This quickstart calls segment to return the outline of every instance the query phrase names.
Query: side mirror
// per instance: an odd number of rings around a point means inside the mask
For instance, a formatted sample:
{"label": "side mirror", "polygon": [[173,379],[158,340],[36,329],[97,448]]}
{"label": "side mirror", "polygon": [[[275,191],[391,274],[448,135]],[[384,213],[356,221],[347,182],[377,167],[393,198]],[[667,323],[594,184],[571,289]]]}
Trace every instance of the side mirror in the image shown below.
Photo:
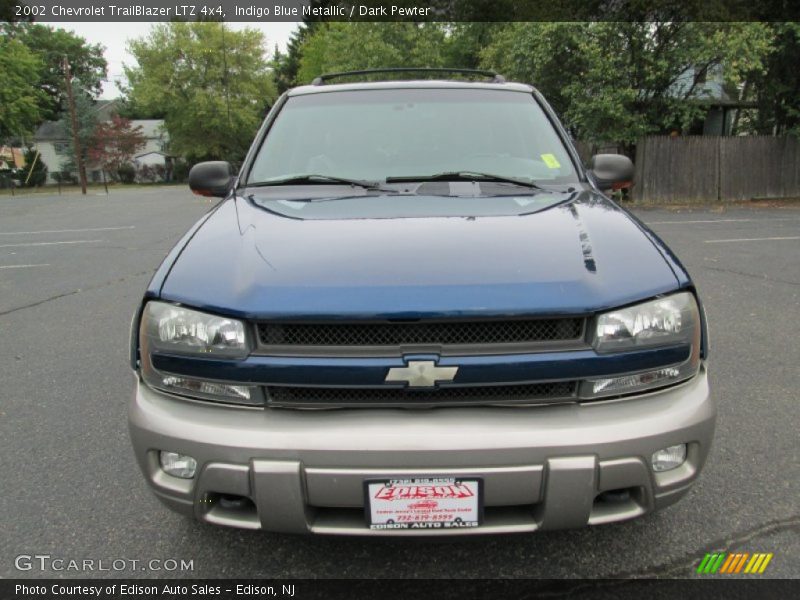
{"label": "side mirror", "polygon": [[192,192],[198,195],[214,197],[225,197],[230,189],[233,178],[231,166],[227,161],[209,161],[196,164],[190,170],[188,179],[190,188]]}
{"label": "side mirror", "polygon": [[603,190],[611,189],[614,185],[631,181],[634,175],[634,166],[631,160],[627,156],[615,154],[599,154],[593,156],[590,161],[589,167],[599,187]]}

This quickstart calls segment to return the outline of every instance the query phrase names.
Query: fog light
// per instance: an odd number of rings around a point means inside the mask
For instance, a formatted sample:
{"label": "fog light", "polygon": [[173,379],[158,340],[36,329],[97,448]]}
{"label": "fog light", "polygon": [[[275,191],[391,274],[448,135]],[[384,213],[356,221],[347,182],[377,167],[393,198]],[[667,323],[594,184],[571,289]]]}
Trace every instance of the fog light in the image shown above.
{"label": "fog light", "polygon": [[665,448],[654,453],[651,459],[653,470],[657,472],[667,471],[678,467],[685,462],[687,453],[687,448],[686,444],[680,444]]}
{"label": "fog light", "polygon": [[160,463],[163,470],[170,475],[181,478],[190,479],[194,477],[197,465],[195,459],[189,456],[167,451],[160,451]]}

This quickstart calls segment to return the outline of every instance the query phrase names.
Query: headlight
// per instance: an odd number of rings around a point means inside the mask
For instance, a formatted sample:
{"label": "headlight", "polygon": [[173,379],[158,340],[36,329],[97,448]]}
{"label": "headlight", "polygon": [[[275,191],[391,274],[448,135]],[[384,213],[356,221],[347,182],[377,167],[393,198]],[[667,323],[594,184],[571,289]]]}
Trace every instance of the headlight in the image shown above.
{"label": "headlight", "polygon": [[598,316],[593,344],[597,352],[604,353],[685,344],[690,346],[689,358],[680,364],[672,364],[644,372],[624,374],[617,376],[585,380],[580,387],[580,397],[586,399],[610,397],[645,391],[667,386],[693,377],[698,371],[700,364],[700,344],[701,330],[699,310],[693,293],[684,292],[603,314]]}
{"label": "headlight", "polygon": [[197,379],[177,374],[161,372],[153,367],[151,353],[179,354],[218,358],[241,359],[248,355],[249,349],[244,324],[237,320],[213,315],[161,302],[151,301],[145,306],[140,323],[140,336],[141,372],[143,380],[151,387],[170,393],[206,400],[248,405],[263,405],[263,394],[258,386]]}
{"label": "headlight", "polygon": [[699,339],[700,319],[697,304],[692,293],[684,292],[602,314],[597,318],[594,346],[598,352],[610,352],[686,343],[690,344]]}
{"label": "headlight", "polygon": [[244,326],[242,322],[234,319],[212,315],[166,303],[151,301],[146,305],[142,318],[140,330],[140,341],[151,351],[160,351],[172,354],[204,355],[213,357],[244,358],[248,353]]}

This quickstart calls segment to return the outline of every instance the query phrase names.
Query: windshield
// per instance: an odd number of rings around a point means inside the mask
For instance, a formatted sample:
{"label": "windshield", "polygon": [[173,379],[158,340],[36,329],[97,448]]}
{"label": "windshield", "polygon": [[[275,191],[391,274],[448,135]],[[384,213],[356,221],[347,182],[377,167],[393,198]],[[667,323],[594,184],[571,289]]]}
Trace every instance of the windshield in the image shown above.
{"label": "windshield", "polygon": [[480,89],[444,89],[427,88],[325,92],[291,97],[280,111],[254,161],[247,182],[253,184],[312,174],[383,183],[388,178],[423,178],[452,173],[479,173],[546,184],[576,183],[578,178],[568,154],[549,120],[530,93]]}

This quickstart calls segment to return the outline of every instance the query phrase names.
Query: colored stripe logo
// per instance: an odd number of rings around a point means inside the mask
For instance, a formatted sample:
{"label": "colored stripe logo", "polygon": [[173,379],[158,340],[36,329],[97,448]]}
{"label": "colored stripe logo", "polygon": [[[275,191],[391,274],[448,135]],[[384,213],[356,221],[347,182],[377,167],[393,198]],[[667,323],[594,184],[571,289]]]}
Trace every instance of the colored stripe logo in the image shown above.
{"label": "colored stripe logo", "polygon": [[707,553],[699,565],[696,572],[699,574],[738,574],[742,573],[749,574],[759,574],[764,573],[773,556],[773,553],[726,553]]}

